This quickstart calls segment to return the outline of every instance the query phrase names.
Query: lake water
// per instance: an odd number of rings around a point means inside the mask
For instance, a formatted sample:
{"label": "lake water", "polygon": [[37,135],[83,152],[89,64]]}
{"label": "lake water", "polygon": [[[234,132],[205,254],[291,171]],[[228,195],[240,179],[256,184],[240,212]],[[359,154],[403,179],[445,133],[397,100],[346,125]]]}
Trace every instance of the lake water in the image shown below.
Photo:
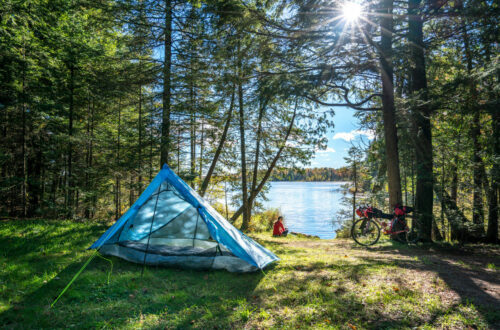
{"label": "lake water", "polygon": [[269,200],[263,203],[266,208],[279,208],[285,219],[285,225],[290,231],[295,232],[318,236],[323,239],[330,239],[335,237],[335,230],[339,226],[332,221],[337,218],[337,213],[341,208],[341,200],[343,196],[343,191],[342,186],[346,182],[272,182],[270,190],[267,196]]}

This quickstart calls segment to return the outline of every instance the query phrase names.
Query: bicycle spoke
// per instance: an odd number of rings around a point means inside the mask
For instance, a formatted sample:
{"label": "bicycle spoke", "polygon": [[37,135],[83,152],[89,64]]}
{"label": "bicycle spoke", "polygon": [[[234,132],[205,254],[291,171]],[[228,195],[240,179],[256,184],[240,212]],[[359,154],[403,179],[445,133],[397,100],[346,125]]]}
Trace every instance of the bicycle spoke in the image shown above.
{"label": "bicycle spoke", "polygon": [[356,242],[361,245],[366,246],[372,245],[376,243],[380,236],[380,227],[375,221],[367,219],[361,219],[356,221],[353,225],[351,229],[351,235]]}

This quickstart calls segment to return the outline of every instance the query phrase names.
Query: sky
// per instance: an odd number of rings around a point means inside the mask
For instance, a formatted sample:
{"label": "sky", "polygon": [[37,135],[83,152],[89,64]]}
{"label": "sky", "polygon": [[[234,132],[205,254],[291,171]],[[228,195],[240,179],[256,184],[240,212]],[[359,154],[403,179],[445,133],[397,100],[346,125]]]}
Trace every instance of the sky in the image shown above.
{"label": "sky", "polygon": [[353,143],[356,145],[362,140],[366,143],[373,139],[373,134],[368,131],[359,130],[359,123],[358,118],[354,117],[355,111],[348,108],[335,108],[335,115],[333,118],[335,127],[327,133],[328,145],[327,149],[318,151],[315,156],[308,168],[321,167],[326,167],[339,168],[346,165],[344,158],[347,154],[348,150]]}

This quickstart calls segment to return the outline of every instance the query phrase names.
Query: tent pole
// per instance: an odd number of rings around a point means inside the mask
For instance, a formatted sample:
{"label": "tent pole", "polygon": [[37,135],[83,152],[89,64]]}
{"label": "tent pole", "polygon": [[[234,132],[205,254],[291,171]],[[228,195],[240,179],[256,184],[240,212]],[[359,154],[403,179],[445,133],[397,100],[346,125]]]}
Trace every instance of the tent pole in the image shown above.
{"label": "tent pole", "polygon": [[151,222],[150,229],[147,242],[146,249],[145,253],[144,254],[143,265],[141,273],[141,278],[143,277],[143,273],[144,273],[146,259],[149,247],[150,241],[154,220],[156,213],[157,205],[159,197],[161,190],[161,185],[160,185],[156,200],[155,205],[153,216]]}

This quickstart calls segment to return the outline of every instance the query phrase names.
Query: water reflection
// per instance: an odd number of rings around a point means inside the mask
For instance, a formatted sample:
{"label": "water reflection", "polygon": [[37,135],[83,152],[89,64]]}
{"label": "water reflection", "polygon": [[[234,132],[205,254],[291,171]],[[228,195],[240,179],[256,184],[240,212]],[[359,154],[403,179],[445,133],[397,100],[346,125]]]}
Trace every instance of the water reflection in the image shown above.
{"label": "water reflection", "polygon": [[335,230],[338,227],[332,221],[336,216],[341,207],[342,189],[343,182],[272,182],[268,195],[269,200],[264,203],[265,208],[280,208],[285,219],[285,223],[291,232],[298,232],[318,236],[324,239],[330,239],[335,237]]}

